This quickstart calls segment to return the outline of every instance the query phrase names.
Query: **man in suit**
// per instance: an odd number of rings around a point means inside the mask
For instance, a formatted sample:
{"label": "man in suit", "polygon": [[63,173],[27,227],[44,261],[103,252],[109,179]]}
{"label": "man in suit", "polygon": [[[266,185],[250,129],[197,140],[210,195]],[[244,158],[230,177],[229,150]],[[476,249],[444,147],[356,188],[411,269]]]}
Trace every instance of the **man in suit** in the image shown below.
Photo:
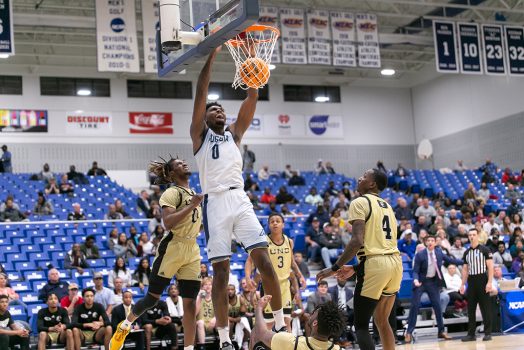
{"label": "man in suit", "polygon": [[140,194],[140,197],[137,198],[137,203],[138,209],[139,207],[146,216],[149,212],[150,210],[150,199],[149,194],[146,190],[142,190]]}
{"label": "man in suit", "polygon": [[[123,303],[115,307],[112,311],[112,329],[116,331],[119,323],[123,321],[131,311],[132,307],[132,303],[133,297],[131,291],[124,291],[122,297]],[[145,349],[145,339],[144,332],[145,331],[141,330],[142,321],[140,317],[134,324],[130,334],[127,336],[126,340],[133,340],[136,344],[135,349]]]}
{"label": "man in suit", "polygon": [[444,283],[444,281],[441,269],[443,262],[461,265],[463,261],[451,258],[444,254],[440,248],[436,248],[436,240],[434,236],[427,236],[424,241],[426,248],[415,255],[415,262],[413,272],[413,282],[414,286],[411,304],[408,320],[408,327],[405,338],[406,343],[412,342],[412,333],[415,328],[419,309],[421,296],[424,291],[428,294],[431,304],[434,310],[438,328],[438,338],[446,340],[453,339],[444,332],[444,326],[440,301],[440,290]]}
{"label": "man in suit", "polygon": [[346,317],[346,323],[348,327],[346,329],[343,333],[340,339],[340,346],[347,346],[350,341],[352,342],[356,340],[350,329],[353,325],[354,315],[353,307],[349,307],[354,303],[350,302],[354,294],[352,289],[346,285],[347,280],[343,278],[337,276],[337,285],[333,286],[328,289],[328,292],[331,296],[331,300],[339,305]]}

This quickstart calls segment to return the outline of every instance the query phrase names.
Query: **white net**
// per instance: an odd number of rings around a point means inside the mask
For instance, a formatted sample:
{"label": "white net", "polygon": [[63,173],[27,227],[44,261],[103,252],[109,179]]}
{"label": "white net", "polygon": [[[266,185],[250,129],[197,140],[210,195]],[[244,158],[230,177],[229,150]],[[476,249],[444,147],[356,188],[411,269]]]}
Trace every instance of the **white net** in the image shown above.
{"label": "white net", "polygon": [[270,71],[269,66],[274,48],[276,44],[279,34],[278,29],[272,27],[260,25],[255,25],[250,27],[232,39],[225,43],[234,60],[236,69],[233,83],[232,85],[235,89],[239,87],[245,90],[249,88],[261,88],[267,84],[270,76]]}

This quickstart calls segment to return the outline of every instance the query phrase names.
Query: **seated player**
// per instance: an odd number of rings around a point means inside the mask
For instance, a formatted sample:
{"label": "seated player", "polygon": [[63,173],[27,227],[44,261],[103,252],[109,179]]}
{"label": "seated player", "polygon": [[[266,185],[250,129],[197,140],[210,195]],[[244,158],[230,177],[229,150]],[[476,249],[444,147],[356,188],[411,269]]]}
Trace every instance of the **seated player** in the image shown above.
{"label": "seated player", "polygon": [[[246,331],[249,334],[251,332],[251,328],[245,316],[246,310],[246,306],[243,302],[242,298],[236,294],[236,289],[234,285],[230,284],[228,288],[229,314],[228,312],[229,322],[230,336],[234,335],[234,339],[237,343],[239,348],[243,346],[244,335]],[[247,349],[247,341],[245,345]]]}
{"label": "seated player", "polygon": [[[132,307],[133,295],[131,291],[124,291],[122,295],[122,303],[114,307],[111,318],[112,329],[116,332],[118,324],[124,320],[128,316],[131,311]],[[132,340],[136,343],[135,349],[144,349],[144,333],[141,329],[142,325],[142,319],[141,317],[137,319],[136,323],[132,325],[131,333],[127,336],[126,340]]]}
{"label": "seated player", "polygon": [[215,334],[216,330],[216,320],[213,306],[212,297],[212,278],[208,277],[203,279],[202,286],[202,290],[199,294],[197,300],[197,343],[203,350],[205,347],[205,339],[206,335]]}
{"label": "seated player", "polygon": [[268,304],[272,296],[266,295],[259,300],[255,313],[256,317],[255,326],[251,336],[251,344],[252,349],[298,350],[340,350],[339,346],[335,344],[329,339],[338,338],[346,327],[345,318],[341,310],[337,305],[331,301],[318,306],[313,312],[307,322],[306,328],[309,328],[309,336],[294,336],[293,334],[285,332],[276,333],[267,329],[264,319],[264,310]]}
{"label": "seated player", "polygon": [[39,334],[38,341],[38,350],[46,350],[47,345],[62,344],[66,345],[66,349],[70,350],[74,349],[74,345],[73,334],[70,328],[70,322],[67,310],[59,306],[58,297],[55,293],[50,293],[47,297],[47,308],[39,309],[37,317],[37,329]]}
{"label": "seated player", "polygon": [[29,338],[30,334],[29,331],[21,327],[15,323],[11,315],[8,310],[8,306],[9,298],[7,295],[0,295],[0,349],[9,349],[9,347],[13,347],[16,345],[20,345],[21,350],[29,350]]}
{"label": "seated player", "polygon": [[147,310],[143,315],[143,320],[146,343],[146,349],[150,350],[152,337],[154,336],[160,339],[167,338],[171,341],[171,349],[175,350],[178,349],[177,340],[177,332],[175,324],[173,323],[169,313],[167,305],[165,301],[159,300],[153,308]]}
{"label": "seated player", "polygon": [[240,298],[246,307],[246,311],[245,316],[251,328],[253,327],[255,314],[254,313],[255,309],[258,299],[256,290],[248,285],[246,279],[242,277],[241,283],[242,293],[240,294]]}
{"label": "seated player", "polygon": [[102,345],[107,349],[109,349],[109,344],[112,334],[112,328],[108,317],[104,308],[101,304],[94,302],[94,298],[95,294],[94,290],[90,288],[83,289],[82,295],[84,303],[76,307],[74,311],[71,323],[75,345],[75,349],[78,350],[86,343],[96,343]]}
{"label": "seated player", "polygon": [[167,305],[170,316],[173,322],[176,326],[178,332],[182,332],[182,323],[184,312],[183,305],[183,301],[178,288],[176,284],[172,284],[168,290],[168,296],[165,301]]}

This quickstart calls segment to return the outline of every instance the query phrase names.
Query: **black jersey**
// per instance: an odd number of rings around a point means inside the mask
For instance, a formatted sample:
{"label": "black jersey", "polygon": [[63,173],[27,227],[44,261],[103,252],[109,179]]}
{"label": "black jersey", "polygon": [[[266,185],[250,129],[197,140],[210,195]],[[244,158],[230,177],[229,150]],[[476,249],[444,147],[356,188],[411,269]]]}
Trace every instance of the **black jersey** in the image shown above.
{"label": "black jersey", "polygon": [[86,308],[86,304],[84,303],[75,307],[71,323],[73,327],[84,329],[83,325],[87,323],[91,323],[95,321],[100,321],[101,317],[103,321],[105,326],[110,325],[109,319],[104,308],[100,303],[94,302],[91,308]]}
{"label": "black jersey", "polygon": [[49,328],[55,326],[60,323],[66,325],[69,329],[70,322],[68,314],[66,309],[58,307],[56,311],[53,313],[47,308],[40,309],[38,312],[37,321],[37,326],[38,332],[48,332]]}

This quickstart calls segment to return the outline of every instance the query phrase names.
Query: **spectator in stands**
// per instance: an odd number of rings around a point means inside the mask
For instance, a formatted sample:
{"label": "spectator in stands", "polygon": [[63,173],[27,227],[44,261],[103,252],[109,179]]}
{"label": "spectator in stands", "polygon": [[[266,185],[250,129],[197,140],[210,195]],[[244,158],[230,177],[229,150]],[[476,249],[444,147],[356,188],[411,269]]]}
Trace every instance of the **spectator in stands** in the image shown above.
{"label": "spectator in stands", "polygon": [[[489,248],[492,253],[494,253],[499,250],[498,249],[499,237],[499,233],[496,228],[493,228],[491,232],[491,236],[487,239],[485,240],[483,244],[488,248]],[[477,226],[480,226],[478,225],[474,228],[478,230]],[[487,235],[483,230],[482,232]]]}
{"label": "spectator in stands", "polygon": [[182,327],[182,320],[184,315],[183,302],[182,298],[180,295],[178,288],[176,284],[171,284],[168,289],[168,296],[165,300],[168,308],[169,314],[173,322],[176,326],[178,331],[180,332]]}
{"label": "spectator in stands", "polygon": [[346,181],[342,183],[342,188],[341,192],[344,193],[344,194],[350,202],[354,195],[352,191],[351,192],[350,183]]}
{"label": "spectator in stands", "polygon": [[501,181],[504,184],[517,184],[518,182],[518,181],[517,177],[513,175],[511,169],[506,167],[502,176]]}
{"label": "spectator in stands", "polygon": [[463,171],[468,170],[467,166],[465,166],[464,162],[462,160],[459,160],[458,159],[457,164],[455,168],[456,171]]}
{"label": "spectator in stands", "polygon": [[83,303],[83,299],[79,294],[79,286],[75,283],[71,283],[68,288],[68,295],[65,296],[60,299],[60,306],[65,309],[67,310],[67,314],[71,317],[73,315],[74,309],[77,306]]}
{"label": "spectator in stands", "polygon": [[264,165],[259,171],[258,174],[258,178],[260,181],[264,181],[269,179],[270,175],[269,171],[269,167],[268,165]]}
{"label": "spectator in stands", "polygon": [[48,283],[40,289],[38,299],[44,302],[47,300],[48,294],[53,293],[57,295],[59,299],[63,298],[64,296],[68,295],[68,290],[69,284],[65,281],[61,281],[59,271],[53,268],[48,271]]}
{"label": "spectator in stands", "polygon": [[422,215],[417,218],[417,221],[413,227],[413,232],[417,234],[422,230],[429,230],[429,225],[425,216]]}
{"label": "spectator in stands", "polygon": [[81,250],[80,244],[74,243],[70,251],[66,255],[64,259],[64,268],[67,269],[76,270],[81,276],[84,272],[84,269],[90,267],[86,260],[85,256]]}
{"label": "spectator in stands", "polygon": [[142,212],[146,215],[149,213],[150,207],[150,198],[149,194],[146,190],[142,190],[140,193],[140,195],[137,199],[137,204],[138,208],[140,208]]}
{"label": "spectator in stands", "polygon": [[386,175],[388,172],[388,171],[385,166],[382,160],[378,160],[380,161],[377,161],[376,166],[377,169],[385,173]]}
{"label": "spectator in stands", "polygon": [[460,239],[456,239],[453,244],[453,245],[450,250],[450,254],[456,259],[462,259],[465,252],[467,248],[463,247],[462,242]]}
{"label": "spectator in stands", "polygon": [[398,240],[397,245],[398,243],[398,248],[402,255],[404,255],[408,256],[411,261],[414,257],[417,244],[416,240],[413,240],[412,234],[412,230],[409,229],[403,232],[403,234],[404,238]]}
{"label": "spectator in stands", "polygon": [[72,197],[74,193],[74,188],[70,181],[69,182],[68,178],[66,174],[63,174],[61,177],[61,181],[59,185],[60,194],[64,194],[69,196]]}
{"label": "spectator in stands", "polygon": [[202,280],[202,288],[197,298],[196,304],[197,320],[197,345],[201,349],[205,349],[205,336],[216,333],[216,319],[215,317],[212,299],[212,278],[207,277]]}
{"label": "spectator in stands", "polygon": [[21,301],[19,296],[14,289],[11,288],[8,284],[8,277],[6,273],[4,272],[0,272],[0,295],[4,295],[8,296],[9,300],[9,306],[14,305],[20,305],[27,309],[27,305],[23,302]]}
{"label": "spectator in stands", "polygon": [[497,171],[497,166],[493,163],[492,163],[491,159],[487,158],[485,164],[481,165],[478,170],[483,171],[481,172],[487,171],[490,175],[494,177],[496,175]]}
{"label": "spectator in stands", "polygon": [[39,310],[37,316],[37,330],[39,335],[38,340],[38,349],[44,350],[49,345],[64,344],[68,350],[74,348],[74,342],[72,330],[70,328],[70,320],[66,309],[61,307],[57,295],[52,293],[48,295],[47,303],[48,307]]}
{"label": "spectator in stands", "polygon": [[328,174],[336,174],[336,173],[331,162],[330,163],[329,161],[325,163],[325,167]]}
{"label": "spectator in stands", "polygon": [[[112,312],[111,319],[112,330],[117,330],[118,324],[126,319],[128,314],[131,312],[133,299],[133,295],[131,291],[124,291],[122,297],[122,303],[114,308]],[[143,318],[139,317],[133,324],[131,333],[126,337],[126,340],[131,340],[135,342],[135,349],[145,349],[145,339],[144,332],[139,331],[142,326],[142,322]]]}
{"label": "spectator in stands", "polygon": [[519,200],[521,197],[521,195],[519,191],[515,189],[514,185],[513,184],[509,184],[504,197],[510,200]]}
{"label": "spectator in stands", "polygon": [[300,175],[297,171],[292,171],[292,175],[288,181],[288,185],[291,186],[304,186],[306,185],[305,180],[305,178]]}
{"label": "spectator in stands", "polygon": [[8,151],[8,147],[4,144],[1,148],[3,152],[1,157],[0,158],[0,162],[2,170],[2,172],[7,173],[12,173],[12,155],[10,151]]}
{"label": "spectator in stands", "polygon": [[472,182],[468,183],[468,187],[465,191],[463,195],[464,200],[465,202],[469,202],[471,201],[475,202],[477,198],[477,194],[473,184]]}
{"label": "spectator in stands", "polygon": [[523,240],[522,242],[522,237],[519,237],[515,239],[515,243],[511,246],[510,247],[510,252],[513,258],[514,256],[514,258],[518,257],[520,252],[523,251],[524,247]]}
{"label": "spectator in stands", "polygon": [[264,204],[268,204],[277,200],[275,196],[271,194],[271,189],[268,187],[267,186],[264,190],[264,192],[261,197],[260,202]]}
{"label": "spectator in stands", "polygon": [[104,216],[104,220],[121,220],[124,218],[122,214],[116,211],[116,208],[114,204],[110,204],[108,207],[108,211]]}
{"label": "spectator in stands", "polygon": [[73,165],[70,166],[70,170],[67,174],[67,176],[69,180],[74,182],[77,184],[88,184],[89,182],[85,177],[85,175],[76,171],[76,167]]}
{"label": "spectator in stands", "polygon": [[122,279],[123,283],[123,288],[131,287],[133,282],[130,270],[126,266],[125,261],[122,257],[118,257],[115,262],[115,264],[113,268],[110,272],[108,276],[108,284],[110,288],[114,288],[114,280],[118,277]]}
{"label": "spectator in stands", "polygon": [[487,202],[489,199],[490,195],[490,191],[488,187],[487,188],[487,183],[483,182],[482,181],[481,185],[480,189],[479,189],[477,194],[479,198],[480,198],[485,202]]}
{"label": "spectator in stands", "polygon": [[458,264],[462,264],[462,260],[451,258],[444,254],[440,248],[435,248],[436,241],[434,236],[428,236],[425,240],[426,249],[416,254],[413,272],[413,283],[415,287],[413,291],[407,329],[405,339],[407,343],[411,342],[412,338],[411,334],[415,328],[420,304],[420,299],[423,292],[427,293],[435,313],[438,329],[438,338],[446,340],[452,340],[445,332],[440,301],[440,290],[443,284],[444,280],[441,270],[442,262]]}
{"label": "spectator in stands", "polygon": [[162,225],[162,212],[158,202],[154,201],[151,202],[151,208],[148,217],[151,218],[148,228],[149,232],[153,232],[156,228],[157,226]]}
{"label": "spectator in stands", "polygon": [[509,216],[505,216],[503,220],[501,231],[501,234],[504,235],[512,235],[513,231],[511,227],[511,219]]}
{"label": "spectator in stands", "polygon": [[49,179],[48,183],[45,188],[45,193],[46,195],[55,194],[60,194],[60,189],[56,182],[56,179],[53,177]]}
{"label": "spectator in stands", "polygon": [[298,202],[294,196],[290,193],[287,190],[286,186],[281,186],[278,193],[276,197],[276,203],[279,204],[297,204]]}
{"label": "spectator in stands", "polygon": [[86,217],[79,203],[74,203],[72,204],[73,210],[73,212],[69,213],[68,218],[69,221],[75,221],[86,220]]}
{"label": "spectator in stands", "polygon": [[131,218],[131,217],[126,211],[123,205],[121,200],[117,199],[114,204],[115,206],[116,212],[120,213],[125,219]]}
{"label": "spectator in stands", "polygon": [[323,199],[318,193],[316,187],[313,186],[309,191],[309,193],[305,198],[305,203],[315,206],[321,205],[323,203]]}
{"label": "spectator in stands", "polygon": [[320,223],[319,218],[313,217],[311,225],[306,232],[305,239],[306,244],[307,248],[308,257],[308,261],[314,262],[318,262],[321,256],[320,235],[321,237]]}
{"label": "spectator in stands", "polygon": [[335,182],[333,181],[329,181],[328,186],[328,187],[324,193],[324,195],[325,197],[327,193],[330,197],[334,197],[338,195],[339,191],[340,190],[337,190],[335,186]]}
{"label": "spectator in stands", "polygon": [[100,258],[99,250],[96,244],[95,243],[96,241],[94,236],[92,235],[88,235],[90,236],[87,236],[84,243],[82,244],[80,249],[86,258],[87,259],[96,259]]}
{"label": "spectator in stands", "polygon": [[150,240],[146,232],[142,232],[140,235],[137,248],[137,252],[138,252],[137,256],[143,256],[148,257],[152,255],[153,244]]}
{"label": "spectator in stands", "polygon": [[514,273],[518,274],[521,270],[523,266],[524,258],[524,251],[520,250],[517,257],[513,260],[512,266],[511,269]]}
{"label": "spectator in stands", "polygon": [[295,222],[295,218],[298,214],[296,212],[289,210],[288,206],[286,205],[282,205],[281,208],[281,214],[285,217],[291,217],[293,222],[294,220]]}
{"label": "spectator in stands", "polygon": [[512,219],[512,224],[515,224],[515,221],[518,217],[519,221],[516,225],[521,225],[521,221],[520,223],[521,218],[519,214],[522,209],[522,208],[518,202],[517,199],[512,199],[509,206],[506,208],[507,216],[511,217]]}
{"label": "spectator in stands", "polygon": [[20,206],[18,204],[14,199],[14,197],[12,194],[8,194],[5,200],[6,201],[0,202],[0,213],[4,211],[6,211],[5,210],[7,206],[6,202],[9,200],[11,200],[13,204],[13,208],[19,210],[20,210]]}
{"label": "spectator in stands", "polygon": [[315,169],[316,174],[319,175],[327,174],[328,172],[321,158],[317,162]]}
{"label": "spectator in stands", "polygon": [[328,268],[332,266],[331,258],[338,258],[340,250],[344,248],[342,240],[339,234],[335,231],[330,223],[325,223],[323,226],[323,231],[319,239],[319,243],[321,247],[321,254],[325,267]]}
{"label": "spectator in stands", "polygon": [[119,234],[118,233],[118,229],[116,228],[114,228],[110,231],[109,236],[109,237],[107,241],[107,247],[114,252],[114,248],[118,243]]}
{"label": "spectator in stands", "polygon": [[246,178],[244,182],[244,191],[259,191],[259,189],[258,184],[254,180],[251,173],[250,175],[250,173],[246,175]]}
{"label": "spectator in stands", "polygon": [[172,322],[167,305],[165,301],[159,300],[155,306],[144,313],[143,317],[146,345],[146,349],[150,349],[152,336],[154,334],[157,338],[162,339],[165,337],[171,340],[171,349],[174,350],[178,349],[177,336],[177,331],[174,323]]}
{"label": "spectator in stands", "polygon": [[504,210],[500,210],[498,213],[498,214],[495,219],[495,224],[496,222],[499,226],[499,231],[502,231],[501,227],[506,216],[506,212]]}
{"label": "spectator in stands", "polygon": [[283,177],[289,180],[293,175],[293,173],[291,172],[296,171],[298,174],[299,172],[297,171],[292,169],[291,165],[289,164],[287,164],[283,172]]}
{"label": "spectator in stands", "polygon": [[149,277],[151,273],[151,270],[149,262],[149,258],[142,258],[140,261],[138,266],[134,273],[133,272],[132,278],[134,282],[134,286],[138,286],[143,292],[145,288],[145,287],[149,286]]}
{"label": "spectator in stands", "polygon": [[201,263],[200,268],[200,275],[202,279],[207,278],[205,277],[210,277],[209,274],[208,270],[208,266],[204,263]]}
{"label": "spectator in stands", "polygon": [[418,218],[423,215],[426,219],[425,223],[426,222],[429,225],[433,222],[434,218],[438,215],[434,207],[430,205],[429,198],[425,197],[424,199],[423,197],[422,205],[417,208],[414,216]]}
{"label": "spectator in stands", "polygon": [[451,303],[453,303],[455,312],[454,316],[459,317],[464,316],[464,311],[467,310],[467,303],[465,299],[464,295],[460,294],[460,289],[462,282],[462,278],[460,274],[457,270],[457,266],[451,263],[446,270],[444,274],[444,278],[446,287],[446,292],[448,293]]}
{"label": "spectator in stands", "polygon": [[493,255],[493,263],[496,265],[503,265],[510,269],[512,265],[513,259],[510,253],[506,249],[505,243],[503,242],[498,242],[498,249]]}
{"label": "spectator in stands", "polygon": [[123,282],[121,278],[117,277],[115,277],[113,282],[114,286],[113,291],[113,303],[112,301],[113,307],[113,311],[116,306],[117,306],[123,303]]}
{"label": "spectator in stands", "polygon": [[159,203],[161,197],[163,193],[162,189],[157,185],[153,185],[155,186],[151,186],[151,188],[153,191],[153,192],[150,196],[150,203],[152,204],[153,201],[157,203]]}
{"label": "spectator in stands", "polygon": [[54,179],[54,173],[50,171],[50,167],[46,162],[43,166],[43,170],[37,176],[39,180],[43,180],[47,183],[49,183],[51,179]]}
{"label": "spectator in stands", "polygon": [[306,279],[310,277],[310,273],[309,268],[306,262],[304,261],[302,252],[295,252],[294,255],[294,259],[302,274]]}
{"label": "spectator in stands", "polygon": [[308,296],[307,300],[306,313],[311,315],[318,306],[324,304],[329,301],[332,301],[331,296],[328,292],[328,284],[326,280],[322,280],[317,283],[317,290],[316,292]]}
{"label": "spectator in stands", "polygon": [[332,199],[331,204],[331,208],[337,208],[340,203],[342,207],[349,207],[349,201],[344,194],[345,193],[339,192],[336,197],[337,198]]}
{"label": "spectator in stands", "polygon": [[487,232],[491,232],[492,229],[495,228],[499,231],[500,231],[500,227],[499,226],[495,221],[496,216],[494,212],[490,213],[488,218],[488,222],[484,223],[483,228],[484,231]]}
{"label": "spectator in stands", "polygon": [[446,231],[442,228],[438,230],[437,231],[436,236],[439,241],[437,245],[443,249],[443,251],[447,252],[448,256],[449,254],[451,249],[451,245],[448,239],[448,237]]}
{"label": "spectator in stands", "polygon": [[394,207],[395,213],[395,217],[399,220],[403,217],[408,220],[411,220],[412,216],[412,211],[408,208],[406,199],[400,196],[397,200],[397,204],[395,208]]}
{"label": "spectator in stands", "polygon": [[493,183],[496,181],[494,176],[491,174],[486,170],[482,172],[484,173],[483,174],[481,178],[481,182],[489,184]]}
{"label": "spectator in stands", "polygon": [[259,205],[258,198],[253,192],[249,191],[247,191],[246,194],[250,201],[253,207],[253,210],[262,210],[263,208]]}
{"label": "spectator in stands", "polygon": [[42,192],[40,192],[39,191],[37,200],[33,209],[33,214],[38,215],[49,215],[53,214],[54,210],[53,205],[48,201],[46,199]]}
{"label": "spectator in stands", "polygon": [[14,203],[12,198],[7,198],[5,202],[5,206],[4,210],[0,212],[0,221],[11,222],[18,222],[26,220],[26,216],[18,209],[15,208]]}
{"label": "spectator in stands", "polygon": [[98,167],[98,164],[95,160],[92,164],[92,167],[87,173],[88,176],[107,176],[107,174],[105,170],[101,168]]}
{"label": "spectator in stands", "polygon": [[408,171],[403,167],[401,163],[398,163],[398,164],[397,168],[395,172],[395,176],[397,176],[403,178],[409,175]]}
{"label": "spectator in stands", "polygon": [[348,346],[350,340],[353,341],[355,340],[353,335],[350,329],[353,325],[354,317],[354,311],[352,307],[353,303],[352,301],[354,293],[353,294],[353,289],[347,286],[347,281],[345,278],[337,277],[337,284],[331,287],[329,287],[328,291],[330,295],[333,302],[337,303],[345,317],[345,321],[347,326],[344,331],[340,338],[341,346]]}
{"label": "spectator in stands", "polygon": [[256,156],[254,152],[248,149],[248,145],[244,144],[243,147],[243,156],[242,154],[243,162],[243,171],[249,173],[253,172],[254,166],[255,161],[256,163]]}
{"label": "spectator in stands", "polygon": [[27,330],[21,327],[16,323],[14,321],[8,309],[8,297],[5,295],[0,295],[0,349],[9,349],[10,347],[13,349],[15,345],[20,345],[20,350],[29,350],[29,340],[30,332]]}
{"label": "spectator in stands", "polygon": [[234,284],[230,284],[227,286],[228,306],[228,316],[230,336],[233,341],[237,343],[238,347],[236,348],[240,348],[248,343],[243,344],[244,334],[244,330],[247,325],[246,333],[251,330],[251,329],[246,319],[242,320],[247,310],[242,298],[236,292],[237,290]]}
{"label": "spectator in stands", "polygon": [[75,343],[75,349],[80,349],[85,343],[96,343],[104,346],[105,349],[109,349],[109,344],[112,334],[112,328],[107,314],[103,306],[95,301],[95,293],[93,289],[89,288],[83,290],[82,295],[84,303],[75,308],[72,319],[71,326],[73,331],[73,335]]}
{"label": "spectator in stands", "polygon": [[110,315],[112,313],[113,303],[113,293],[110,288],[104,287],[103,275],[99,272],[95,272],[93,276],[94,288],[95,295],[94,297],[94,301],[102,305],[106,313],[106,314]]}
{"label": "spectator in stands", "polygon": [[[474,222],[473,224],[472,215],[468,213],[463,216],[463,224],[467,232],[468,231],[476,226],[475,225]],[[483,226],[481,225],[480,225],[481,227]]]}
{"label": "spectator in stands", "polygon": [[513,234],[510,238],[508,243],[508,247],[510,247],[514,245],[516,240],[519,239],[521,239],[522,231],[521,227],[520,226],[516,226],[514,229]]}
{"label": "spectator in stands", "polygon": [[120,233],[118,237],[118,239],[117,243],[113,247],[113,251],[117,258],[121,257],[126,259],[130,257],[134,257],[138,255],[138,252],[132,240],[133,239],[128,239],[125,233]]}

